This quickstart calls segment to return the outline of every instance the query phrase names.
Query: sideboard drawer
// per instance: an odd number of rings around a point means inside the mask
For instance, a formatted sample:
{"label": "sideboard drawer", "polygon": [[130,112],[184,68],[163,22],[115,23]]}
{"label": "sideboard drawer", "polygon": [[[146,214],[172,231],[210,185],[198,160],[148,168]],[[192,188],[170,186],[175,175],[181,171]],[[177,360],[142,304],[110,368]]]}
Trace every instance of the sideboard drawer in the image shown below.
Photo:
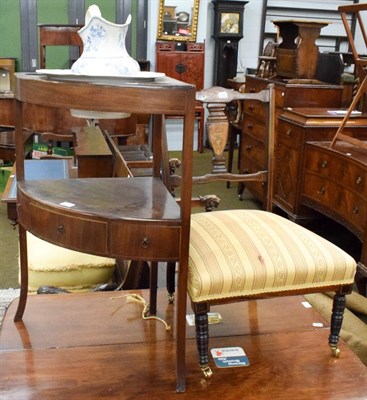
{"label": "sideboard drawer", "polygon": [[367,195],[366,174],[364,169],[358,165],[354,163],[352,159],[348,160],[344,157],[338,156],[328,153],[326,149],[314,147],[310,150],[306,145],[305,160],[305,169],[334,182],[338,184],[338,186],[342,186],[363,196],[367,199]]}
{"label": "sideboard drawer", "polygon": [[366,225],[366,218],[367,210],[364,204],[365,202],[364,198],[341,186],[325,177],[319,176],[306,171],[304,181],[303,196],[310,199],[312,203],[319,203],[319,210],[324,210],[326,215],[339,215],[341,222],[347,222],[357,229],[358,232],[363,232]]}
{"label": "sideboard drawer", "polygon": [[283,121],[279,117],[278,126],[278,140],[281,141],[285,145],[292,148],[297,148],[301,146],[303,142],[303,128],[293,124]]}

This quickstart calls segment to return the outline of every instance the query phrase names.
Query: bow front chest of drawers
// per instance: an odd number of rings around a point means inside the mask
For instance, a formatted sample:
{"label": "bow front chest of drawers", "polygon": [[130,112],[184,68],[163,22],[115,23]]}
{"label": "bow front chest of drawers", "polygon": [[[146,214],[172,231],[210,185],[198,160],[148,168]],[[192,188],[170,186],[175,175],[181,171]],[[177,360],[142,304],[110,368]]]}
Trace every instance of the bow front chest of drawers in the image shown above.
{"label": "bow front chest of drawers", "polygon": [[[247,93],[253,93],[258,92],[266,88],[270,83],[274,83],[275,87],[275,132],[278,132],[278,117],[286,107],[326,107],[339,108],[341,104],[343,92],[341,86],[326,84],[289,83],[281,80],[274,80],[247,75],[246,78],[246,84],[245,89]],[[265,125],[266,117],[266,106],[261,104],[257,101],[246,101],[243,110],[244,113],[240,154],[240,172],[250,173],[265,169],[266,167],[266,129]],[[259,183],[248,182],[246,186],[259,200],[263,202],[265,198],[264,187]],[[276,162],[283,163],[283,160],[277,157]],[[276,147],[278,139],[276,136]]]}

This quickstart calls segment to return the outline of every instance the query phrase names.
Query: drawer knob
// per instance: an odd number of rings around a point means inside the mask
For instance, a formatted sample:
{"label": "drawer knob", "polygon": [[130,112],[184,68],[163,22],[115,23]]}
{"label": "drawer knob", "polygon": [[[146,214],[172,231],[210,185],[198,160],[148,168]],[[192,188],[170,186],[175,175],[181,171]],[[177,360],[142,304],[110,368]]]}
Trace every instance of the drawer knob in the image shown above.
{"label": "drawer knob", "polygon": [[253,124],[252,123],[248,123],[247,126],[248,129],[251,130],[253,129]]}
{"label": "drawer knob", "polygon": [[321,163],[321,167],[324,168],[326,168],[328,164],[327,160],[323,160]]}
{"label": "drawer knob", "polygon": [[247,151],[250,152],[252,148],[252,146],[251,145],[247,145],[246,148]]}
{"label": "drawer knob", "polygon": [[292,131],[291,130],[290,128],[289,130],[287,130],[286,134],[287,136],[291,136]]}
{"label": "drawer knob", "polygon": [[143,238],[142,243],[141,241],[141,246],[146,249],[147,248],[149,247],[150,243],[149,239],[147,238]]}
{"label": "drawer knob", "polygon": [[362,180],[362,177],[360,176],[358,176],[356,182],[357,184],[361,184]]}
{"label": "drawer knob", "polygon": [[353,214],[358,214],[359,212],[359,207],[357,206],[355,206],[353,210]]}
{"label": "drawer knob", "polygon": [[64,232],[64,226],[62,225],[58,225],[57,228],[57,232],[61,234]]}
{"label": "drawer knob", "polygon": [[317,193],[320,195],[324,195],[325,193],[325,187],[321,187],[318,191]]}
{"label": "drawer knob", "polygon": [[252,104],[250,104],[248,108],[251,112],[252,111],[254,110],[254,105]]}

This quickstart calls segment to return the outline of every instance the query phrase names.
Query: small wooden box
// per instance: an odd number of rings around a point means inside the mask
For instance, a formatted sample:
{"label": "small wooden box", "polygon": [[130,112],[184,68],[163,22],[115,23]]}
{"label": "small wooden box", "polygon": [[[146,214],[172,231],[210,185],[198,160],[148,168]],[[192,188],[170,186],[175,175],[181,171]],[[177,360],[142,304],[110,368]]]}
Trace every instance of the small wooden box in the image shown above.
{"label": "small wooden box", "polygon": [[297,59],[298,51],[290,49],[276,49],[276,67],[277,75],[286,78],[297,78]]}

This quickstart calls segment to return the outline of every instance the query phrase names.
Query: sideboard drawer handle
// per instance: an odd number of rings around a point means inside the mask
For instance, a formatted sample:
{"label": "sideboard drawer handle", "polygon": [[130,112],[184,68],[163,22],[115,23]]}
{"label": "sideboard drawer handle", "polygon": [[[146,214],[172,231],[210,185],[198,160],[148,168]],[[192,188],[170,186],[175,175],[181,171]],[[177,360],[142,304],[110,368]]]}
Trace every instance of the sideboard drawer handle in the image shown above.
{"label": "sideboard drawer handle", "polygon": [[150,243],[149,239],[147,238],[143,238],[142,243],[141,241],[141,246],[146,249],[147,248],[149,247]]}
{"label": "sideboard drawer handle", "polygon": [[248,123],[247,126],[248,129],[252,130],[253,128],[253,124],[252,123]]}
{"label": "sideboard drawer handle", "polygon": [[358,176],[356,182],[357,184],[361,184],[362,180],[362,177],[360,176]]}
{"label": "sideboard drawer handle", "polygon": [[64,226],[62,225],[58,225],[57,228],[57,232],[61,234],[64,232]]}
{"label": "sideboard drawer handle", "polygon": [[286,133],[287,136],[291,136],[292,132],[291,128],[290,130],[289,128]]}
{"label": "sideboard drawer handle", "polygon": [[318,191],[317,193],[320,195],[324,195],[325,193],[325,187],[321,187]]}
{"label": "sideboard drawer handle", "polygon": [[250,104],[248,108],[251,112],[252,111],[254,110],[254,105],[252,104]]}
{"label": "sideboard drawer handle", "polygon": [[176,69],[175,67],[177,73],[181,74],[186,72],[187,68],[188,67],[184,64],[180,63],[176,65]]}
{"label": "sideboard drawer handle", "polygon": [[359,207],[357,206],[355,206],[353,210],[353,214],[358,214],[359,212]]}
{"label": "sideboard drawer handle", "polygon": [[252,148],[252,146],[251,145],[247,145],[246,148],[247,151],[250,152]]}
{"label": "sideboard drawer handle", "polygon": [[321,163],[321,167],[324,168],[326,168],[328,164],[327,160],[323,160]]}

